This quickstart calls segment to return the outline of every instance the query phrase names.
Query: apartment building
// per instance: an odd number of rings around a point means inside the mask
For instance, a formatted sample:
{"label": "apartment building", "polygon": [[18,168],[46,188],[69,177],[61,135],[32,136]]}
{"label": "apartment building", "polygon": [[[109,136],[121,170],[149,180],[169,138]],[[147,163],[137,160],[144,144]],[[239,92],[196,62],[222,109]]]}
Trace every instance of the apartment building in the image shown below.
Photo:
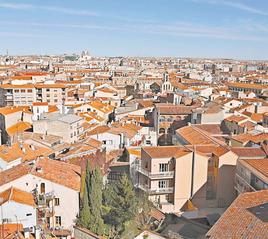
{"label": "apartment building", "polygon": [[36,101],[36,94],[34,85],[32,84],[19,85],[3,84],[4,85],[0,85],[0,106],[19,106],[32,105],[33,102]]}
{"label": "apartment building", "polygon": [[227,131],[233,134],[240,134],[247,133],[247,131],[253,130],[255,127],[256,123],[248,118],[248,117],[236,115],[232,115],[225,119],[224,118],[223,124]]}
{"label": "apartment building", "polygon": [[47,102],[53,104],[61,104],[67,97],[67,86],[64,84],[54,83],[56,84],[35,84],[36,94],[36,101],[39,102]]}
{"label": "apartment building", "polygon": [[84,122],[83,118],[73,114],[48,113],[43,113],[39,120],[33,122],[33,131],[34,133],[45,134],[43,135],[49,134],[58,136],[62,137],[64,142],[69,143],[74,143],[79,141],[79,139],[83,132],[83,122]]}
{"label": "apartment building", "polygon": [[172,136],[177,128],[186,125],[186,122],[190,121],[190,116],[194,107],[189,106],[191,107],[186,106],[169,104],[163,104],[159,103],[161,104],[156,104],[153,110],[154,129],[157,133],[159,146],[160,145],[171,145],[172,143]]}
{"label": "apartment building", "polygon": [[185,148],[186,147],[172,146],[164,146],[160,147],[143,147],[141,151],[141,160],[137,163],[138,181],[136,187],[148,193],[150,200],[164,212],[170,213],[171,212],[180,212],[187,201],[193,198],[196,193],[202,189],[206,183],[207,177],[208,158],[205,156]]}
{"label": "apartment building", "polygon": [[224,111],[221,105],[218,105],[212,102],[210,102],[203,107],[201,108],[194,109],[191,115],[191,123],[194,124],[220,124],[221,122],[224,118]]}
{"label": "apartment building", "polygon": [[229,90],[234,91],[250,92],[254,92],[257,95],[259,95],[268,90],[268,86],[267,85],[257,84],[252,84],[237,82],[233,82],[235,83],[228,83],[227,85]]}
{"label": "apartment building", "polygon": [[[75,222],[76,217],[79,212],[79,200],[81,167],[60,161],[53,160],[46,158],[40,158],[30,162],[23,163],[4,171],[0,172],[0,193],[11,188],[9,187],[14,187],[20,190],[33,194],[37,207],[36,216],[37,214],[37,224],[44,230],[50,228],[54,229],[59,228],[71,230]],[[22,215],[14,221],[14,217],[11,223],[19,222],[26,216]],[[18,194],[19,199],[23,199],[23,194]]]}
{"label": "apartment building", "polygon": [[98,126],[96,127],[92,130],[88,132],[87,131],[87,135],[93,138],[102,142],[103,143],[103,147],[108,151],[114,150],[115,149],[119,149],[124,147],[135,146],[143,145],[144,142],[146,137],[142,134],[142,128],[143,127],[132,124],[123,124],[125,125],[118,124],[114,124],[110,126],[112,127],[106,126]]}
{"label": "apartment building", "polygon": [[225,207],[229,205],[235,197],[234,183],[235,171],[238,155],[231,151],[222,139],[216,137],[221,135],[219,126],[215,125],[189,125],[181,128],[177,130],[173,140],[173,143],[177,145],[183,145],[188,148],[194,149],[198,152],[205,155],[209,158],[207,172],[208,177],[207,178],[206,189],[204,194],[199,196],[197,200],[193,199],[192,201],[196,204],[202,207]]}
{"label": "apartment building", "polygon": [[0,197],[2,200],[0,203],[2,214],[2,220],[6,223],[11,223],[11,222],[15,223],[15,222],[23,224],[23,228],[32,228],[36,227],[37,223],[37,215],[36,210],[37,206],[34,199],[33,195],[31,193],[12,187],[10,187],[10,188],[2,192],[0,192]]}
{"label": "apartment building", "polygon": [[268,158],[265,158],[261,159],[240,159],[237,164],[236,173],[236,181],[235,188],[238,194],[245,192],[251,192],[266,189],[268,189]]}
{"label": "apartment building", "polygon": [[14,141],[14,138],[18,137],[18,135],[22,129],[30,128],[32,123],[32,113],[28,107],[19,106],[15,107],[11,106],[9,107],[4,107],[0,109],[0,119],[1,139],[2,143],[5,143]]}
{"label": "apartment building", "polygon": [[44,84],[40,83],[38,84],[26,84],[20,85],[4,84],[0,85],[0,106],[20,106],[31,105],[35,102],[47,102],[51,104],[60,104],[63,100],[67,98],[67,86],[64,84]]}

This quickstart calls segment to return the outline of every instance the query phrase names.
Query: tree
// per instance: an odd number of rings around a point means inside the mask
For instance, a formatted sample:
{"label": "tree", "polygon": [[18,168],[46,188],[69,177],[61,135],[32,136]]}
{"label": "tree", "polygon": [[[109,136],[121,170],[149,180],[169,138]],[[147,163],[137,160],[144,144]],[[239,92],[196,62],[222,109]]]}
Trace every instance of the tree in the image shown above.
{"label": "tree", "polygon": [[125,147],[122,154],[119,158],[118,161],[123,162],[129,162],[129,153],[127,149]]}
{"label": "tree", "polygon": [[97,168],[91,173],[90,167],[88,161],[87,163],[86,170],[84,180],[86,180],[82,183],[83,187],[83,191],[82,189],[83,195],[82,206],[78,220],[77,225],[84,227],[99,235],[103,235],[104,230],[105,226],[102,217],[102,185],[103,187],[102,181],[102,177],[99,168]]}
{"label": "tree", "polygon": [[115,227],[116,231],[123,232],[125,228],[125,224],[133,219],[136,214],[137,210],[137,203],[133,186],[126,174],[124,174],[119,181],[114,184],[109,186],[108,192],[106,195],[105,201],[110,208],[109,212],[106,218],[106,222],[111,225]]}
{"label": "tree", "polygon": [[89,229],[93,232],[99,235],[103,235],[104,231],[104,226],[105,228],[104,222],[102,218],[102,192],[103,182],[101,173],[99,168],[97,168],[93,171],[90,183],[91,194],[90,192],[89,196],[89,204],[90,208],[91,216],[89,223]]}
{"label": "tree", "polygon": [[147,230],[151,228],[150,227],[149,221],[151,217],[151,212],[153,208],[153,203],[148,199],[148,195],[145,193],[141,192],[138,197],[138,204],[139,212],[136,217],[135,220],[138,228],[143,231],[143,230]]}
{"label": "tree", "polygon": [[83,195],[82,200],[82,206],[80,210],[78,219],[77,224],[82,227],[88,228],[90,220],[90,215],[89,198],[89,194],[88,189],[89,191],[88,185],[88,181],[90,181],[90,172],[89,163],[87,163],[87,166],[85,176],[82,177],[82,191]]}

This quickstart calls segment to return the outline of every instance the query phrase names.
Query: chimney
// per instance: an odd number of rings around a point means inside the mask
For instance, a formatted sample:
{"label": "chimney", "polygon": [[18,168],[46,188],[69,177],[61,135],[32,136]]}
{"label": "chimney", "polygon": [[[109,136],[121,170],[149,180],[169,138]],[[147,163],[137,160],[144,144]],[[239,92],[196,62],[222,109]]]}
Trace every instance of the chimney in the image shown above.
{"label": "chimney", "polygon": [[36,167],[36,172],[41,173],[42,171],[42,167]]}
{"label": "chimney", "polygon": [[24,235],[25,239],[29,239],[30,237],[30,229],[29,228],[25,228],[24,231]]}
{"label": "chimney", "polygon": [[35,239],[41,239],[41,232],[39,228],[36,228],[35,231]]}

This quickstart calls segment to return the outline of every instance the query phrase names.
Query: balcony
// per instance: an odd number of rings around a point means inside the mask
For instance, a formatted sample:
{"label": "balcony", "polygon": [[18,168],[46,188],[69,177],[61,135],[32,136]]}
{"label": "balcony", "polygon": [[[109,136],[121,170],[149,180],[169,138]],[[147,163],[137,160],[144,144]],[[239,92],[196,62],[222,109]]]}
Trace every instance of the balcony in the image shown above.
{"label": "balcony", "polygon": [[142,184],[138,184],[135,186],[146,192],[149,194],[172,194],[174,191],[174,187],[158,188],[156,188],[152,189],[147,186],[147,185]]}
{"label": "balcony", "polygon": [[146,176],[150,178],[151,179],[164,179],[173,178],[174,176],[174,171],[159,172],[155,173],[148,172],[148,171],[142,168],[140,167],[142,166],[138,166],[137,169],[137,171]]}
{"label": "balcony", "polygon": [[54,196],[54,192],[53,191],[45,194],[39,194],[37,197],[37,205],[40,207],[47,207],[47,203],[52,200],[53,200]]}
{"label": "balcony", "polygon": [[253,192],[257,190],[249,184],[251,183],[249,183],[242,177],[237,173],[236,172],[235,179],[235,188],[239,193],[248,192]]}

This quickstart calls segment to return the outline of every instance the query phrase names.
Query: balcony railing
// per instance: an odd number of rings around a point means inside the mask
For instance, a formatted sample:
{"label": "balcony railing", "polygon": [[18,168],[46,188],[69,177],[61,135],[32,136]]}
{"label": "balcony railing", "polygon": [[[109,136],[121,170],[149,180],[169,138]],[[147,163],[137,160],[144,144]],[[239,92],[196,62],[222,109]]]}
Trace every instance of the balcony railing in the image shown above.
{"label": "balcony railing", "polygon": [[[237,173],[236,172],[235,179],[236,184],[235,186],[236,190],[240,192],[240,193],[247,192],[256,191],[256,189],[242,177]],[[239,180],[240,184],[238,182]],[[243,185],[240,185],[241,184]]]}
{"label": "balcony railing", "polygon": [[45,207],[47,206],[47,202],[53,199],[54,197],[54,193],[53,191],[45,194],[39,194],[37,197],[37,205],[41,207]]}
{"label": "balcony railing", "polygon": [[157,188],[151,189],[153,188],[150,188],[146,185],[142,184],[138,184],[135,186],[146,192],[149,194],[169,194],[174,192],[174,187]]}
{"label": "balcony railing", "polygon": [[137,171],[148,177],[152,179],[163,178],[173,178],[174,176],[174,171],[159,172],[155,173],[148,172],[148,171],[142,168],[140,167],[142,166],[137,166]]}

